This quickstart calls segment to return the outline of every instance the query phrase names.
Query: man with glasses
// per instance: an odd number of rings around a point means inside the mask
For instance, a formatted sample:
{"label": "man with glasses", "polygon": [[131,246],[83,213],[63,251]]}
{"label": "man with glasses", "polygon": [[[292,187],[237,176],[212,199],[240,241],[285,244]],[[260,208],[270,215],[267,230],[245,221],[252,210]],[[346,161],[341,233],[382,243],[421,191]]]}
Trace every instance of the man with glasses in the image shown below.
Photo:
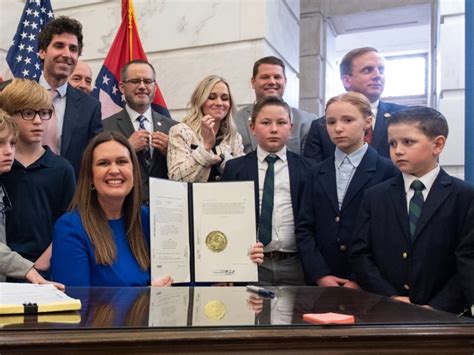
{"label": "man with glasses", "polygon": [[170,128],[177,123],[153,110],[151,106],[155,95],[156,85],[155,81],[156,75],[154,68],[150,63],[142,60],[134,60],[122,67],[119,88],[122,93],[126,103],[124,109],[103,121],[104,129],[110,131],[119,131],[125,135],[136,152],[140,162],[143,190],[143,200],[147,202],[149,193],[148,181],[150,177],[167,178],[167,166],[166,158],[168,143],[168,133]]}
{"label": "man with glasses", "polygon": [[49,124],[49,128],[44,137],[44,143],[50,146],[53,152],[67,159],[73,166],[77,177],[78,176],[83,152],[89,140],[102,130],[101,115],[101,106],[98,100],[68,84],[68,78],[74,70],[83,47],[82,25],[76,20],[61,16],[48,23],[39,35],[39,50],[38,54],[43,64],[43,70],[39,83],[49,91],[53,98],[54,114]]}

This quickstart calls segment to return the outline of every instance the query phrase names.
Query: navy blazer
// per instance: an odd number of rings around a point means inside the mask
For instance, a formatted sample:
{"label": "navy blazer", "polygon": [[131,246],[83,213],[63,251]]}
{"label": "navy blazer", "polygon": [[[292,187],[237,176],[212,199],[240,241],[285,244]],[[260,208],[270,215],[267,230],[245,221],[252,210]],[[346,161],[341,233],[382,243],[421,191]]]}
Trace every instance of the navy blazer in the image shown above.
{"label": "navy blazer", "polygon": [[[322,117],[312,122],[310,130],[307,136],[304,151],[304,156],[308,158],[313,159],[317,162],[320,162],[334,155],[335,147],[328,134],[325,122],[325,117]],[[390,158],[387,130],[387,120],[392,114],[407,107],[406,106],[380,101],[378,108],[373,135],[373,139],[371,145],[382,157]]]}
{"label": "navy blazer", "polygon": [[[146,168],[143,151],[137,152],[137,156],[140,164],[143,191],[143,200],[148,202],[149,196],[149,176],[154,177],[168,179],[168,173],[166,155],[162,154],[158,149],[155,149],[152,156],[152,160],[148,171]],[[122,133],[127,139],[136,131],[127,112],[124,108],[123,110],[107,118],[103,121],[104,129],[108,131],[117,131]],[[177,122],[152,110],[153,131],[160,131],[168,135],[170,127],[178,123]]]}
{"label": "navy blazer", "polygon": [[301,211],[298,217],[296,229],[296,239],[306,278],[308,284],[315,284],[316,280],[324,276],[329,275],[345,278],[350,278],[352,272],[349,263],[349,252],[351,248],[353,230],[362,197],[366,189],[390,178],[398,174],[398,169],[387,159],[378,155],[374,148],[369,146],[348,187],[340,211],[337,195],[335,160],[334,155],[317,166],[306,185],[304,190]]}
{"label": "navy blazer", "polygon": [[[412,243],[410,238],[406,197],[403,178],[401,174],[366,191],[361,204],[352,247],[351,262],[356,280],[365,290],[387,296],[409,296],[411,303],[423,305],[428,304],[435,308],[451,312],[459,312],[469,305],[463,291],[472,286],[474,231],[474,188],[466,183],[448,175],[442,168],[425,201]],[[471,285],[463,285],[457,264],[470,264]]]}
{"label": "navy blazer", "polygon": [[90,139],[103,130],[101,116],[101,103],[93,97],[69,85],[67,87],[66,102],[62,132],[61,143],[61,156],[67,159],[71,164],[75,170],[76,178],[78,177],[83,153]]}
{"label": "navy blazer", "polygon": [[[246,155],[227,161],[222,180],[227,181],[254,181],[255,195],[256,218],[257,226],[259,222],[259,191],[258,168],[258,162],[256,150],[254,150]],[[300,208],[303,190],[309,169],[309,165],[308,161],[299,155],[288,150],[287,151],[287,158],[289,171],[290,185],[290,190],[292,202],[294,219],[296,224],[296,219]]]}

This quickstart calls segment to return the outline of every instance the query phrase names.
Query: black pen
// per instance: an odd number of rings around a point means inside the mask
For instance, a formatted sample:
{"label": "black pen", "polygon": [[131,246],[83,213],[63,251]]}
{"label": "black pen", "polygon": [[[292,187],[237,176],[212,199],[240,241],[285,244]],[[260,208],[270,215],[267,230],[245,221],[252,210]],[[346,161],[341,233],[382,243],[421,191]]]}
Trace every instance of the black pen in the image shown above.
{"label": "black pen", "polygon": [[274,296],[274,292],[272,291],[261,287],[249,285],[250,286],[246,286],[247,290],[248,291],[252,292],[264,297],[273,298]]}

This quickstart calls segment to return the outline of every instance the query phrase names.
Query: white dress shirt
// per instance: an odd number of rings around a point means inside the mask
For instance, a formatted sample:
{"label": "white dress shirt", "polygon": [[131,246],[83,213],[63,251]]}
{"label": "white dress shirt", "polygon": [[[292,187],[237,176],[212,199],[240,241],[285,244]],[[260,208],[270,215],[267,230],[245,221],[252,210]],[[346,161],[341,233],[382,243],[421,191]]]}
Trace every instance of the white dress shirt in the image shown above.
{"label": "white dress shirt", "polygon": [[411,187],[412,182],[416,180],[420,180],[423,184],[425,188],[421,191],[425,202],[430,190],[440,171],[440,166],[437,164],[435,168],[426,174],[421,177],[416,177],[410,174],[402,173],[403,176],[406,195],[407,205],[407,210],[409,213],[409,207],[410,201],[413,196],[415,192]]}
{"label": "white dress shirt", "polygon": [[[57,144],[58,154],[60,154],[61,150],[62,129],[63,129],[66,104],[66,98],[68,83],[66,80],[66,83],[56,89],[58,96],[54,99],[53,104],[55,112],[57,123]],[[40,85],[45,88],[49,91],[52,89],[51,87],[42,74],[40,77],[39,82]]]}
{"label": "white dress shirt", "polygon": [[[279,152],[273,153],[280,158],[274,163],[274,201],[272,219],[272,241],[264,247],[264,252],[276,251],[289,252],[297,252],[295,233],[295,223],[293,213],[293,209],[291,197],[289,172],[286,147],[283,147]],[[268,165],[265,160],[266,156],[270,154],[264,150],[259,146],[257,146],[258,173],[259,189],[259,212],[261,208],[265,176]]]}
{"label": "white dress shirt", "polygon": [[[144,116],[145,118],[144,124],[145,128],[150,134],[153,133],[153,126],[152,113],[151,106],[142,114],[139,113],[134,110],[129,106],[125,104],[125,109],[129,116],[132,124],[134,127],[135,131],[141,130],[140,129],[140,125],[139,120],[136,119],[140,116]],[[153,147],[151,144],[151,138],[149,146],[150,150],[150,154],[153,155]]]}
{"label": "white dress shirt", "polygon": [[380,100],[374,101],[376,102],[371,103],[371,110],[373,115],[372,120],[372,126],[373,130],[375,128],[375,124],[378,112],[378,107]]}
{"label": "white dress shirt", "polygon": [[138,120],[136,119],[140,116],[144,116],[146,119],[144,123],[145,127],[148,132],[153,133],[153,127],[152,114],[151,107],[150,107],[142,114],[141,114],[137,112],[127,105],[126,104],[125,109],[128,114],[130,118],[131,122],[137,132],[140,128],[140,125]]}
{"label": "white dress shirt", "polygon": [[337,147],[336,146],[335,153],[335,162],[336,180],[337,194],[339,206],[339,209],[341,209],[344,198],[351,181],[354,175],[356,170],[360,164],[368,148],[368,144],[364,142],[364,145],[355,151],[348,155],[346,154]]}

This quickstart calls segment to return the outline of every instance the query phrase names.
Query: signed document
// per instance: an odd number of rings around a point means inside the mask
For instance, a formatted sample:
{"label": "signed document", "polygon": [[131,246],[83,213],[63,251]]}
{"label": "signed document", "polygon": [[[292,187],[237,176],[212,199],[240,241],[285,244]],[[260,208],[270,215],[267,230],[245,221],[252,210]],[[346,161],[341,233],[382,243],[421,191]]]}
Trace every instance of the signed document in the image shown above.
{"label": "signed document", "polygon": [[193,193],[195,260],[195,274],[196,280],[219,282],[240,282],[258,281],[257,270],[257,265],[249,259],[249,250],[256,242],[254,182],[223,182],[221,183],[205,183],[193,184]]}
{"label": "signed document", "polygon": [[150,177],[151,262],[151,275],[152,279],[170,275],[175,283],[192,282],[247,282],[258,281],[257,266],[249,258],[249,250],[256,242],[254,182],[189,183],[177,182]]}
{"label": "signed document", "polygon": [[191,282],[190,255],[188,198],[188,183],[176,182],[162,179],[150,178],[150,229],[151,239],[150,243],[151,265],[151,280],[169,275],[172,276],[175,282]]}

